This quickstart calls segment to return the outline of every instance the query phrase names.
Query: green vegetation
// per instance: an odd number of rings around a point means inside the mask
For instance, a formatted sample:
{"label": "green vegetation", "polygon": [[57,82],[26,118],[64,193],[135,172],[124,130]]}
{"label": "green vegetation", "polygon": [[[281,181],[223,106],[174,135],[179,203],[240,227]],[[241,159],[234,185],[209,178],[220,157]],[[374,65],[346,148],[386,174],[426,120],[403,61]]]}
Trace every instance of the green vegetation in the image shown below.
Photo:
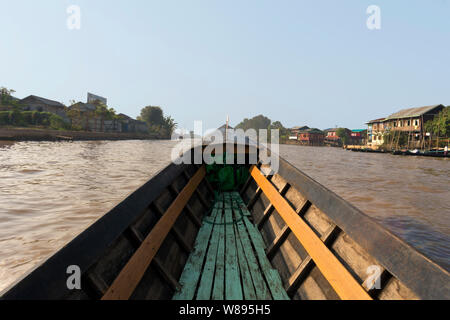
{"label": "green vegetation", "polygon": [[[425,147],[429,148],[434,147],[445,147],[448,143],[448,139],[450,136],[450,107],[448,106],[435,116],[434,119],[427,121],[424,125],[425,132],[431,133],[432,137],[425,137],[425,140],[421,140],[421,147]],[[392,131],[384,134],[383,137],[384,142],[381,148],[387,150],[402,148],[406,147],[409,148],[411,143],[415,144],[408,132],[404,131]]]}
{"label": "green vegetation", "polygon": [[272,122],[271,119],[268,118],[262,115],[258,115],[250,119],[245,118],[243,121],[236,126],[236,129],[242,129],[245,131],[249,129],[254,129],[257,131],[261,129],[268,129]]}
{"label": "green vegetation", "polygon": [[279,131],[280,139],[280,143],[284,142],[285,141],[289,138],[289,130],[283,126],[281,122],[280,121],[276,121],[272,123],[270,127],[272,129],[278,129]]}
{"label": "green vegetation", "polygon": [[70,124],[64,121],[63,118],[55,114],[47,112],[29,111],[22,111],[22,107],[18,101],[13,99],[11,95],[16,91],[2,87],[0,89],[0,103],[1,107],[0,116],[0,125],[9,126],[16,126],[23,127],[34,126],[60,130],[65,130],[70,129]]}
{"label": "green vegetation", "polygon": [[11,95],[16,91],[12,89],[8,89],[4,87],[1,87],[0,90],[0,104],[3,105],[9,105],[13,104],[13,100]]}
{"label": "green vegetation", "polygon": [[429,132],[436,137],[443,137],[447,138],[450,137],[450,106],[446,106],[438,115],[435,116],[433,120],[429,120],[424,124],[424,128],[426,132]]}
{"label": "green vegetation", "polygon": [[[280,139],[280,143],[282,143],[288,139],[289,134],[288,129],[285,128],[280,121],[276,121],[272,122],[272,120],[267,117],[263,115],[259,115],[249,119],[246,118],[235,127],[237,129],[243,129],[245,132],[249,129],[253,129],[257,131],[258,134],[260,129],[269,129],[267,130],[275,129],[279,129]],[[268,138],[270,141],[270,133]]]}
{"label": "green vegetation", "polygon": [[145,106],[141,111],[140,115],[137,119],[145,122],[149,124],[150,125],[162,125],[164,121],[164,117],[162,109],[158,106]]}
{"label": "green vegetation", "polygon": [[25,127],[30,126],[36,126],[54,129],[59,130],[66,130],[70,129],[70,124],[64,121],[60,116],[47,112],[29,111],[25,111],[13,110],[11,111],[0,111],[0,125],[5,125]]}
{"label": "green vegetation", "polygon": [[[100,121],[100,131],[104,131],[104,124],[106,120],[113,120],[124,121],[128,119],[126,116],[119,116],[113,108],[109,108],[100,101],[96,101],[90,104],[95,105],[95,109],[89,110],[82,103],[78,104],[73,100],[71,102],[71,107],[64,110],[70,121],[65,120],[61,117],[55,114],[47,112],[31,111],[23,111],[23,107],[18,100],[12,97],[14,90],[0,87],[0,125],[7,126],[25,127],[32,126],[62,130],[82,130],[90,127],[90,120]],[[146,122],[150,133],[156,133],[160,136],[165,137],[170,137],[178,125],[171,116],[164,116],[162,109],[157,106],[148,106],[142,109],[141,114],[137,119]]]}
{"label": "green vegetation", "polygon": [[383,143],[380,147],[381,149],[390,150],[394,148],[395,149],[405,146],[408,144],[408,132],[396,131],[390,131],[392,132],[387,132],[383,134]]}
{"label": "green vegetation", "polygon": [[343,128],[339,128],[336,130],[336,134],[341,140],[344,145],[348,145],[347,144],[350,138],[348,134],[348,133],[347,129]]}
{"label": "green vegetation", "polygon": [[112,108],[108,108],[105,104],[101,103],[97,103],[99,104],[96,104],[96,110],[94,111],[94,115],[98,118],[100,118],[101,123],[101,127],[100,131],[104,131],[104,121],[107,120],[112,120],[117,119],[116,111]]}
{"label": "green vegetation", "polygon": [[155,133],[159,133],[167,136],[171,136],[173,132],[176,128],[177,124],[172,117],[168,116],[164,116],[163,110],[158,106],[145,106],[141,111],[141,115],[136,119],[147,123],[150,132]]}
{"label": "green vegetation", "polygon": [[100,119],[101,127],[101,131],[103,131],[104,123],[105,120],[110,120],[119,119],[118,115],[116,115],[116,111],[112,108],[108,108],[105,104],[101,103],[95,103],[96,109],[94,110],[82,110],[78,107],[72,103],[72,107],[67,109],[66,112],[67,116],[71,119],[72,127],[76,130],[80,130],[83,128],[83,124],[85,123],[84,127],[88,127],[88,123],[90,119],[94,119],[95,118]]}

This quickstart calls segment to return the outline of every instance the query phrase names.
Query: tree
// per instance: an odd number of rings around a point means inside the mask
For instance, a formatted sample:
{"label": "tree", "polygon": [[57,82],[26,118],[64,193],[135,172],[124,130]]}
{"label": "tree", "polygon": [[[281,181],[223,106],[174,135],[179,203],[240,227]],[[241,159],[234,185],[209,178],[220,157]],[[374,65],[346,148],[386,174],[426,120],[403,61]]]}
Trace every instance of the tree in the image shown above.
{"label": "tree", "polygon": [[168,117],[164,117],[164,122],[163,126],[165,130],[166,130],[168,135],[171,136],[174,130],[176,129],[177,125],[177,124],[171,116],[166,116]]}
{"label": "tree", "polygon": [[74,103],[72,103],[72,107],[67,109],[66,108],[66,113],[67,117],[71,120],[72,127],[75,128],[80,128],[81,130],[82,113],[79,107],[75,106],[74,105],[73,107]]}
{"label": "tree", "polygon": [[8,89],[5,87],[1,87],[0,90],[0,96],[1,96],[0,100],[0,104],[7,105],[11,103],[12,102],[12,98],[11,95],[16,91],[12,89]]}
{"label": "tree", "polygon": [[165,122],[165,119],[161,107],[157,106],[146,106],[141,110],[141,114],[140,115],[137,119],[145,122],[150,126],[163,126]]}
{"label": "tree", "polygon": [[348,134],[347,129],[343,128],[338,128],[336,131],[336,135],[340,138],[343,144],[346,145],[349,139],[349,138]]}
{"label": "tree", "polygon": [[101,123],[101,129],[100,131],[104,132],[104,121],[107,120],[111,120],[115,118],[115,110],[112,108],[107,109],[109,108],[104,104],[102,103],[97,103],[95,112],[94,112],[96,116],[100,117]]}
{"label": "tree", "polygon": [[432,120],[427,121],[424,125],[425,131],[431,133],[435,136],[440,137],[449,137],[450,135],[450,106],[447,106],[438,114],[434,116],[434,119]]}
{"label": "tree", "polygon": [[141,111],[140,116],[136,118],[138,120],[146,122],[149,130],[149,132],[155,133],[166,136],[170,137],[177,126],[177,124],[171,116],[164,116],[163,110],[158,106],[145,106]]}
{"label": "tree", "polygon": [[288,133],[288,129],[284,127],[280,121],[276,121],[271,124],[271,129],[278,129],[280,132],[280,136],[282,137],[287,135]]}
{"label": "tree", "polygon": [[244,129],[242,130],[246,131],[249,129],[254,129],[258,132],[261,129],[268,129],[271,124],[271,120],[268,118],[262,115],[258,115],[250,119],[245,118],[243,121],[236,126],[236,129]]}

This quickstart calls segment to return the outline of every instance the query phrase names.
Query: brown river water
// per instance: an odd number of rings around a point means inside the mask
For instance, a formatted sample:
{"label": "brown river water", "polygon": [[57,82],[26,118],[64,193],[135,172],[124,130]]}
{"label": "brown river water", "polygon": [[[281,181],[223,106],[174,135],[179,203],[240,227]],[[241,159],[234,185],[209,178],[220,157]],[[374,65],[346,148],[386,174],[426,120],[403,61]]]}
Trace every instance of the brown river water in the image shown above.
{"label": "brown river water", "polygon": [[[0,143],[0,291],[64,245],[170,162],[171,151],[177,142],[165,141],[102,141],[98,142],[36,142]],[[450,270],[450,160],[446,159],[395,156],[383,154],[356,153],[336,148],[306,147],[282,145],[279,153],[295,166],[363,211],[445,268]]]}

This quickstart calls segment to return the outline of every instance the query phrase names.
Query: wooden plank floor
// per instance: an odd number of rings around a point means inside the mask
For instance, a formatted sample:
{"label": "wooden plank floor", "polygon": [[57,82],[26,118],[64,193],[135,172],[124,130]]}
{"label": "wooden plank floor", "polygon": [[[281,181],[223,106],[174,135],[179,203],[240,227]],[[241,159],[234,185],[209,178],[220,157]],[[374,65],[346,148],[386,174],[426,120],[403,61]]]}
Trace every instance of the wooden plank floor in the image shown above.
{"label": "wooden plank floor", "polygon": [[278,273],[271,265],[265,254],[265,244],[257,228],[252,224],[248,218],[250,214],[246,208],[238,192],[228,192],[221,195],[215,204],[210,216],[206,217],[196,239],[194,250],[189,257],[179,281],[182,288],[174,294],[173,300],[268,300],[272,299],[285,300],[289,299]]}

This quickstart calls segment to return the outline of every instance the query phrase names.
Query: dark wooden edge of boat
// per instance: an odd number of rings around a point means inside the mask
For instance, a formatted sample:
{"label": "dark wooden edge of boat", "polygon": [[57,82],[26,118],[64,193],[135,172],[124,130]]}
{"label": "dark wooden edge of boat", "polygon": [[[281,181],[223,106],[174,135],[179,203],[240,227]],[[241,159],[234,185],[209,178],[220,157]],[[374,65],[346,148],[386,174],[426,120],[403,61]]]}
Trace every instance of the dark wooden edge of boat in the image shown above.
{"label": "dark wooden edge of boat", "polygon": [[[98,276],[97,260],[105,259],[105,252],[110,252],[124,241],[128,243],[127,237],[123,238],[129,228],[141,217],[148,214],[148,207],[161,197],[184,172],[196,170],[196,165],[176,165],[172,163],[162,170],[146,183],[51,257],[19,280],[3,292],[1,299],[59,299],[67,297],[68,291],[65,284],[67,279],[66,268],[75,256],[73,263],[79,266],[84,274]],[[320,210],[353,240],[389,272],[416,295],[423,299],[449,299],[449,273],[387,230],[374,220],[302,172],[280,157],[279,175],[306,199]],[[170,290],[176,290],[178,276],[187,257],[185,253],[175,262],[170,256],[170,252],[181,252],[173,238],[166,240],[166,248],[172,248],[162,256],[165,263],[177,264],[170,274],[163,274],[159,258],[145,277],[144,282],[155,277],[154,268],[158,269],[166,282],[164,291],[143,295],[150,298],[169,298]],[[106,283],[101,283],[104,279],[100,279],[100,292],[90,296],[97,297],[103,295]],[[133,252],[128,250],[126,254],[116,258],[123,264]],[[249,187],[255,188],[255,181],[250,178],[245,187],[250,192]],[[190,234],[190,240],[195,239],[195,234]],[[142,291],[135,298],[143,297]],[[168,201],[174,200],[173,196],[166,199]],[[99,269],[105,270],[105,264]],[[194,152],[194,148],[186,152]],[[186,176],[182,183],[186,184]],[[199,201],[202,195],[197,195]],[[259,197],[253,197],[253,201]]]}
{"label": "dark wooden edge of boat", "polygon": [[378,223],[378,222],[296,168],[280,156],[280,164],[278,174],[315,206],[322,211],[342,230],[364,249],[396,278],[397,278],[411,290],[421,299],[450,299],[450,277],[448,272]]}
{"label": "dark wooden edge of boat", "polygon": [[[111,210],[96,221],[67,244],[63,246],[50,256],[45,258],[36,266],[23,275],[0,293],[0,300],[28,299],[26,300],[61,299],[72,296],[77,300],[77,295],[68,290],[66,284],[67,277],[66,268],[72,264],[80,267],[83,282],[88,278],[90,288],[94,281],[95,292],[92,296],[98,296],[107,284],[97,273],[95,269],[99,261],[110,258],[111,252],[115,247],[123,245],[124,235],[126,243],[131,241],[133,246],[139,245],[140,238],[149,232],[166,208],[153,208],[149,212],[149,208],[163,198],[163,202],[173,201],[180,190],[174,190],[174,182],[180,179],[186,180],[177,188],[182,188],[189,179],[187,174],[190,170],[192,175],[199,165],[191,164],[176,164],[172,162],[153,176],[142,186],[130,194],[121,202]],[[205,200],[210,200],[213,195],[206,184],[203,188],[203,194],[197,190],[190,200],[202,203],[201,213],[194,207],[186,208],[190,223],[198,228],[201,223],[201,216],[207,212]],[[180,250],[180,244],[184,252],[191,250],[193,243],[186,243],[185,233],[194,229],[190,227],[185,230],[179,229],[174,231],[176,242],[172,236],[165,241],[166,248],[176,246],[175,251]],[[151,220],[149,227],[143,234],[136,234],[136,230],[130,230],[130,227],[145,216]],[[159,275],[169,279],[168,286],[172,288],[177,286],[176,280],[161,269],[161,259],[155,259],[156,268],[160,271]],[[205,145],[197,145],[180,155],[180,159],[190,152],[193,160],[196,149],[205,149]],[[114,258],[115,262],[124,263],[126,255]],[[247,154],[252,147],[245,144],[244,149]],[[189,236],[191,241],[195,240],[196,233]],[[149,270],[148,275],[154,274],[153,270]],[[243,150],[235,146],[235,151]],[[184,254],[177,263],[184,259]],[[204,196],[208,193],[208,199]],[[167,193],[172,195],[168,198]]]}
{"label": "dark wooden edge of boat", "polygon": [[[61,249],[19,279],[0,294],[1,299],[15,299],[17,293],[19,299],[23,299],[23,293],[27,292],[27,299],[41,299],[50,296],[62,296],[67,293],[65,285],[67,278],[66,269],[68,265],[68,261],[72,261],[75,256],[77,260],[72,263],[79,266],[81,270],[87,270],[129,226],[138,217],[143,213],[146,209],[189,165],[182,164],[178,165],[171,163],[138,189],[130,194],[124,200],[94,223]],[[38,283],[34,281],[21,281],[31,276],[40,279]]]}

